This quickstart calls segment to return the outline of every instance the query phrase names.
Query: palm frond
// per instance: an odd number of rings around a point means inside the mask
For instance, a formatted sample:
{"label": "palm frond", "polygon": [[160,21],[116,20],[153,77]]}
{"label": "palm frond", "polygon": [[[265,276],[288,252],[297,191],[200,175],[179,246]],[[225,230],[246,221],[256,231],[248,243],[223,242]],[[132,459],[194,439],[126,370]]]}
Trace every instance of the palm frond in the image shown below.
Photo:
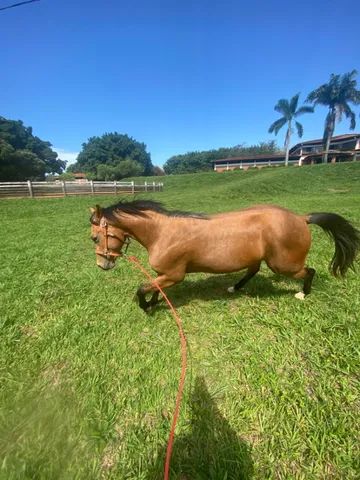
{"label": "palm frond", "polygon": [[356,78],[357,72],[355,69],[350,72],[340,75],[331,74],[329,82],[320,86],[309,94],[306,100],[308,102],[316,104],[320,104],[331,107],[338,106],[349,101],[356,104],[360,104],[360,92],[357,88],[357,82]]}
{"label": "palm frond", "polygon": [[302,138],[303,134],[303,128],[302,124],[296,121],[295,123],[297,131],[299,137]]}
{"label": "palm frond", "polygon": [[296,111],[294,117],[297,117],[303,114],[308,113],[314,113],[314,107],[310,106],[302,106]]}
{"label": "palm frond", "polygon": [[352,71],[347,73],[342,76],[340,80],[340,83],[344,89],[346,87],[350,90],[354,88],[356,88],[357,81],[356,79],[357,71],[355,70]]}
{"label": "palm frond", "polygon": [[290,108],[289,101],[285,99],[280,99],[274,108],[274,110],[281,114],[288,119],[291,117],[291,112]]}
{"label": "palm frond", "polygon": [[327,106],[331,104],[332,104],[333,94],[333,86],[328,84],[323,84],[325,85],[322,85],[318,88],[312,91],[308,96],[306,100],[306,102],[315,104],[316,105],[318,104]]}
{"label": "palm frond", "polygon": [[273,133],[274,132],[276,136],[277,134],[282,127],[286,124],[287,120],[285,117],[281,117],[281,118],[275,121],[270,127],[268,131],[269,133]]}
{"label": "palm frond", "polygon": [[305,101],[307,102],[305,103],[312,103],[316,104],[318,101],[319,97],[323,95],[326,89],[326,84],[324,84],[322,85],[316,89],[315,89],[309,93]]}
{"label": "palm frond", "polygon": [[339,105],[336,105],[334,110],[335,112],[335,120],[338,124],[339,123],[342,121],[343,110],[343,106],[341,104],[337,104]]}
{"label": "palm frond", "polygon": [[350,93],[348,100],[355,104],[355,105],[359,105],[360,103],[360,91],[355,89]]}
{"label": "palm frond", "polygon": [[289,108],[290,106],[290,112],[294,115],[297,109],[300,93],[298,93],[291,98]]}
{"label": "palm frond", "polygon": [[355,129],[356,125],[356,116],[347,103],[344,103],[343,106],[343,111],[346,117],[350,119],[350,129],[353,130]]}

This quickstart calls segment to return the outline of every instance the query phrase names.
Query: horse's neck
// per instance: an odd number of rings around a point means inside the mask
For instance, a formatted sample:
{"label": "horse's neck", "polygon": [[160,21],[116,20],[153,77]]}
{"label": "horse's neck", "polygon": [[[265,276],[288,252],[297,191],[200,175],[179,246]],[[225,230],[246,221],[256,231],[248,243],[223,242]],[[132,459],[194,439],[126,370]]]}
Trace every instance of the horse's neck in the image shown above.
{"label": "horse's neck", "polygon": [[119,226],[128,234],[133,238],[143,245],[145,248],[149,249],[155,240],[157,235],[157,231],[155,218],[149,213],[149,217],[145,217],[125,215],[120,218],[118,218],[119,222]]}

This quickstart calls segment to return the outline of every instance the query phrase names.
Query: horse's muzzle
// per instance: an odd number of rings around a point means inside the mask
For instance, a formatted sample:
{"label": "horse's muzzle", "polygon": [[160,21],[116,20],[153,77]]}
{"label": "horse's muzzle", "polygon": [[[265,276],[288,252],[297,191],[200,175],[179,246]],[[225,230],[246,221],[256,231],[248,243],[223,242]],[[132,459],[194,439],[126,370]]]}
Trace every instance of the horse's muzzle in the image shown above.
{"label": "horse's muzzle", "polygon": [[109,259],[99,255],[97,255],[96,260],[96,262],[97,266],[98,266],[104,270],[108,270],[114,268],[115,266],[115,257],[112,257]]}

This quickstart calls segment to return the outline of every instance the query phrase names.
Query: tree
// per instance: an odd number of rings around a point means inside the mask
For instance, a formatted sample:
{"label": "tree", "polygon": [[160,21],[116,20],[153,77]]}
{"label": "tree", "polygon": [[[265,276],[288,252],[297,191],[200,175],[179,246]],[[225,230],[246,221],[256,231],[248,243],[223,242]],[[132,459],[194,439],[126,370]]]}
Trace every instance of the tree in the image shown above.
{"label": "tree", "polygon": [[277,153],[278,149],[274,141],[268,142],[261,142],[257,145],[253,145],[248,147],[244,145],[239,145],[232,147],[225,147],[214,150],[204,151],[199,152],[195,151],[180,155],[175,155],[167,160],[164,165],[164,170],[166,174],[175,174],[194,173],[202,171],[210,171],[214,168],[212,162],[221,158],[229,158],[238,156],[262,154],[270,154]]}
{"label": "tree", "polygon": [[141,175],[143,169],[141,165],[133,160],[129,159],[128,158],[114,166],[102,164],[99,164],[97,167],[96,179],[108,181],[119,180],[123,178],[137,176]]}
{"label": "tree", "polygon": [[39,137],[33,135],[31,127],[25,127],[21,121],[16,121],[10,120],[0,117],[0,181],[21,181],[31,179],[44,179],[46,173],[61,173],[66,166],[66,162],[59,159],[57,153],[51,149],[51,143],[40,139]]}
{"label": "tree", "polygon": [[334,133],[336,123],[342,120],[343,115],[350,120],[350,129],[354,130],[356,126],[355,114],[350,108],[349,103],[356,105],[360,104],[360,91],[356,89],[357,83],[355,78],[357,74],[357,70],[353,70],[342,75],[331,74],[329,82],[322,85],[310,93],[307,98],[307,102],[311,102],[315,105],[323,105],[329,108],[325,121],[323,140],[324,152],[323,163],[327,163],[330,143],[332,137]]}
{"label": "tree", "polygon": [[153,168],[150,155],[146,150],[146,144],[138,142],[129,136],[115,132],[105,134],[100,137],[91,137],[87,142],[82,145],[82,149],[77,158],[77,162],[69,167],[68,171],[75,172],[80,171],[85,173],[92,178],[117,180],[128,176],[147,175],[151,175]]}
{"label": "tree", "polygon": [[[298,102],[300,94],[298,93],[292,97],[290,101],[281,98],[273,109],[283,115],[280,119],[276,120],[270,127],[268,131],[276,135],[283,126],[287,124],[287,129],[285,137],[284,145],[285,151],[285,166],[288,166],[290,142],[291,136],[293,132],[292,124],[295,118],[305,113],[313,113],[314,110],[313,107],[303,106],[298,109]],[[298,136],[301,138],[303,134],[303,128],[302,124],[295,120],[295,125],[297,130]]]}

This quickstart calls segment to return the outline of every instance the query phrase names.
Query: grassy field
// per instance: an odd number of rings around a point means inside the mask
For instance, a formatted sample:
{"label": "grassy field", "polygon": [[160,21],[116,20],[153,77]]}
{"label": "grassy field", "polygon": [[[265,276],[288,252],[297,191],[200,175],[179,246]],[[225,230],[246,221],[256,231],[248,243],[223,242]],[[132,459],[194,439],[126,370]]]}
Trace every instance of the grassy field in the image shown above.
{"label": "grassy field", "polygon": [[[115,197],[77,198],[30,200],[4,200],[0,202],[1,228],[0,306],[1,338],[0,361],[0,479],[118,479],[149,480],[162,478],[163,464],[180,369],[178,332],[168,309],[162,304],[151,317],[143,313],[132,299],[138,285],[144,277],[123,259],[114,270],[104,272],[95,266],[94,248],[89,238],[89,208],[97,201],[104,206],[115,202]],[[331,277],[327,269],[334,247],[321,229],[312,226],[313,242],[308,264],[317,270],[312,294],[302,303],[293,297],[298,288],[297,282],[276,276],[265,267],[238,295],[229,295],[226,290],[240,275],[192,275],[168,292],[183,321],[189,348],[189,368],[172,461],[172,480],[356,479],[360,477],[359,427],[360,421],[359,374],[360,307],[359,276],[351,271],[343,282]],[[270,168],[259,171],[216,173],[164,177],[164,192],[147,195],[171,208],[215,212],[237,209],[256,203],[276,203],[302,213],[320,210],[341,213],[360,227],[360,163],[296,168]],[[146,252],[133,242],[129,253],[137,255],[146,266]]]}

